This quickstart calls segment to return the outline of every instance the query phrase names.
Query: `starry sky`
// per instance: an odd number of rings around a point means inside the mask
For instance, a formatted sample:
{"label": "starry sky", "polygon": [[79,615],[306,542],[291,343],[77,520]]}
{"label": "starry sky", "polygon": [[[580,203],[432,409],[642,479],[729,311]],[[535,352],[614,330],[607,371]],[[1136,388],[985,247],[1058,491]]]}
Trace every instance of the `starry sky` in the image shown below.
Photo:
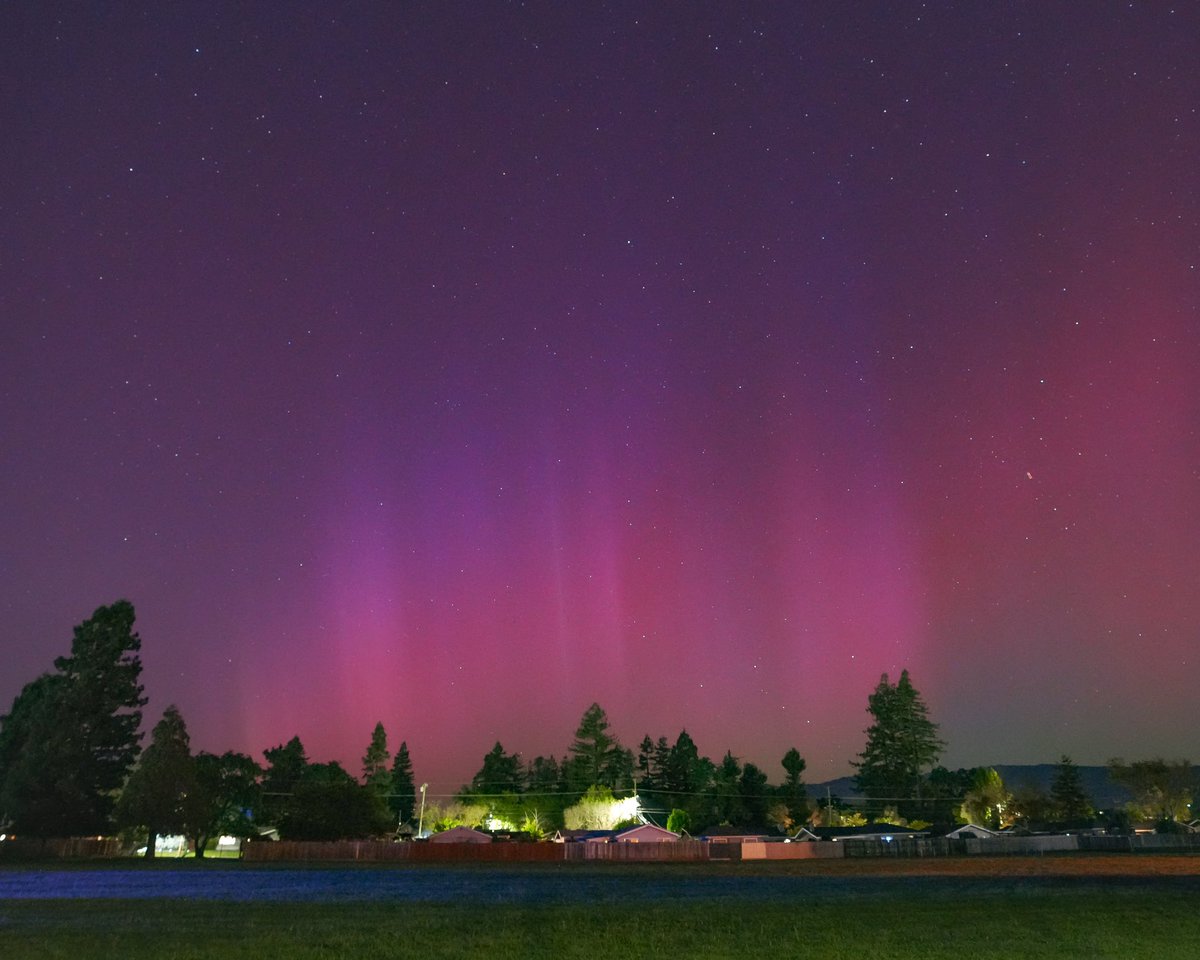
{"label": "starry sky", "polygon": [[409,744],[418,777],[451,789],[469,779],[496,738],[527,757],[565,751],[583,709],[599,700],[625,744],[687,729],[707,755],[731,751],[781,779],[780,756],[795,744],[815,781],[847,773],[864,740],[866,697],[883,673],[909,668],[957,765],[1196,755],[1196,692],[1200,687],[1200,70],[1200,11],[1191,3],[493,3],[21,4],[5,11],[0,55],[0,704],[68,649],[72,625],[121,596],[138,607],[150,720],[176,702],[198,748],[254,753],[299,734],[313,759],[340,759],[356,771],[376,719]]}

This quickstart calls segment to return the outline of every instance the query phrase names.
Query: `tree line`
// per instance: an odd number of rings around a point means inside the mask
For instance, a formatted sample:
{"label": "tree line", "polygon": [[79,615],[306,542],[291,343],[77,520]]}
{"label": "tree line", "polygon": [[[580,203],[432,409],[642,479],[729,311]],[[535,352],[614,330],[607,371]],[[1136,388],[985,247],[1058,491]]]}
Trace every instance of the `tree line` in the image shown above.
{"label": "tree line", "polygon": [[[894,684],[885,673],[868,697],[866,744],[854,762],[856,788],[867,799],[854,804],[832,796],[810,798],[803,777],[807,762],[794,746],[783,755],[776,783],[764,770],[727,752],[717,762],[703,755],[685,728],[672,739],[645,735],[634,751],[620,743],[599,703],[587,708],[563,757],[539,756],[527,761],[496,742],[471,780],[451,797],[433,797],[419,809],[408,742],[401,741],[392,755],[384,725],[377,722],[366,747],[358,777],[336,762],[312,762],[298,737],[263,752],[263,764],[240,752],[192,753],[184,717],[169,705],[141,749],[144,696],[134,608],[120,600],[75,627],[70,655],[55,659],[53,669],[25,685],[0,723],[0,832],[47,836],[103,835],[116,830],[147,838],[148,857],[159,834],[186,834],[200,855],[219,834],[254,838],[269,827],[288,839],[324,840],[395,834],[399,825],[439,830],[466,824],[542,837],[556,829],[609,828],[643,814],[675,830],[704,831],[719,827],[790,832],[802,825],[843,827],[872,821],[920,826],[968,821],[995,827],[1079,825],[1095,822],[1096,812],[1070,757],[1061,757],[1049,793],[1027,788],[1009,792],[994,768],[950,769],[937,765],[944,743],[906,669]],[[1187,761],[1116,761],[1109,762],[1110,777],[1128,788],[1134,801],[1114,815],[1117,827],[1131,818],[1158,820],[1164,830],[1188,818],[1196,788],[1195,771]]]}
{"label": "tree line", "polygon": [[483,759],[480,769],[447,807],[434,808],[435,824],[453,821],[471,826],[500,823],[511,829],[534,831],[559,828],[615,827],[611,812],[623,798],[638,797],[640,809],[679,829],[701,829],[722,824],[739,826],[772,824],[782,831],[803,820],[809,810],[803,776],[805,761],[794,747],[780,760],[785,773],[780,785],[770,785],[767,773],[751,762],[743,763],[729,751],[718,763],[702,755],[685,728],[674,738],[644,736],[636,752],[623,746],[612,731],[606,712],[594,702],[584,713],[564,757],[538,756],[526,763],[497,742]]}

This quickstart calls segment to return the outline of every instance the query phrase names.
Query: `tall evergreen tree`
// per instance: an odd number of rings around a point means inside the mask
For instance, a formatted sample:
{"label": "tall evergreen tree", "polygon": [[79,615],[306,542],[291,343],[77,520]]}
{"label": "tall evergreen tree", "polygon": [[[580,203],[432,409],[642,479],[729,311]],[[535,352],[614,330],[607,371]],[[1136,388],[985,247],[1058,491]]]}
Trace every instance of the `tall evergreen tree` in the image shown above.
{"label": "tall evergreen tree", "polygon": [[176,707],[172,705],[165,710],[162,718],[152,731],[150,743],[139,759],[121,793],[115,809],[116,823],[123,828],[145,828],[148,834],[145,857],[152,858],[155,854],[155,843],[159,835],[184,833],[188,830],[189,800],[197,790],[197,775],[195,762],[190,753],[190,741],[183,718]]}
{"label": "tall evergreen tree", "polygon": [[481,768],[472,779],[471,792],[477,795],[495,796],[520,793],[523,788],[523,772],[519,754],[507,754],[498,740],[483,760]]}
{"label": "tall evergreen tree", "polygon": [[657,790],[665,790],[667,771],[671,754],[671,746],[665,736],[659,736],[654,744],[651,765],[654,776],[654,783]]}
{"label": "tall evergreen tree", "polygon": [[682,730],[667,754],[663,776],[664,792],[654,799],[665,809],[677,807],[686,811],[689,817],[689,830],[700,830],[719,821],[715,817],[715,800],[711,790],[716,768],[711,760],[700,755],[697,746],[686,730]]}
{"label": "tall evergreen tree", "polygon": [[704,759],[700,757],[697,746],[685,729],[681,731],[669,752],[664,768],[664,785],[669,792],[682,795],[695,794],[701,791],[707,783],[708,771]]}
{"label": "tall evergreen tree", "polygon": [[769,798],[768,776],[752,762],[748,762],[743,766],[739,781],[740,813],[742,820],[736,822],[740,825],[750,825],[761,827],[766,824]]}
{"label": "tall evergreen tree", "polygon": [[60,740],[62,728],[60,721],[65,681],[61,676],[46,673],[27,684],[16,697],[8,714],[0,718],[0,828],[44,835],[55,832],[55,827],[42,827],[69,816],[77,787],[71,786],[70,752]]}
{"label": "tall evergreen tree", "polygon": [[807,789],[802,777],[806,767],[806,762],[797,749],[793,746],[785,754],[781,761],[786,775],[780,790],[780,796],[794,822],[799,823],[806,819],[808,810]]}
{"label": "tall evergreen tree", "polygon": [[133,605],[123,600],[97,610],[75,629],[70,656],[56,658],[54,671],[28,683],[15,700],[9,714],[0,719],[0,816],[7,818],[15,830],[37,836],[65,836],[104,833],[110,829],[113,802],[139,752],[141,709],[146,703],[140,681],[140,637],[132,630],[135,617]]}
{"label": "tall evergreen tree", "polygon": [[389,804],[399,823],[411,822],[414,816],[416,795],[412,764],[406,741],[402,741],[394,756],[391,772],[391,790],[389,796]]}
{"label": "tall evergreen tree", "polygon": [[1069,756],[1064,754],[1057,765],[1051,785],[1051,805],[1055,821],[1068,824],[1077,824],[1089,820],[1093,814],[1092,802],[1085,789],[1082,777],[1078,768]]}
{"label": "tall evergreen tree", "polygon": [[309,764],[305,749],[299,737],[295,736],[286,743],[263,751],[267,763],[263,783],[264,791],[283,794],[290,793],[302,779]]}
{"label": "tall evergreen tree", "polygon": [[657,772],[654,765],[654,742],[647,733],[639,745],[635,768],[639,790],[653,790],[657,784]]}
{"label": "tall evergreen tree", "polygon": [[744,821],[739,783],[743,768],[731,751],[727,751],[716,769],[713,779],[713,801],[712,816],[717,824],[739,824]]}
{"label": "tall evergreen tree", "polygon": [[263,750],[267,764],[262,781],[262,803],[264,822],[277,827],[285,818],[290,800],[299,784],[305,779],[309,764],[305,749],[299,737],[295,736],[285,744]]}
{"label": "tall evergreen tree", "polygon": [[606,713],[596,702],[584,712],[569,750],[568,779],[572,789],[582,791],[593,785],[606,786],[615,791],[629,790],[633,777],[633,757],[609,731],[609,723]]}
{"label": "tall evergreen tree", "polygon": [[525,777],[528,792],[544,796],[552,796],[562,792],[561,772],[560,765],[552,754],[548,757],[538,756],[533,759],[528,766]]}
{"label": "tall evergreen tree", "polygon": [[528,764],[525,776],[526,790],[524,807],[526,818],[531,824],[535,821],[544,825],[561,824],[563,810],[574,798],[569,799],[563,782],[561,765],[553,755],[548,757],[537,756]]}
{"label": "tall evergreen tree", "polygon": [[391,790],[391,773],[388,766],[390,755],[387,746],[386,732],[382,722],[377,722],[362,761],[364,784],[374,790],[381,796],[386,796]]}
{"label": "tall evergreen tree", "polygon": [[907,670],[903,670],[897,683],[891,684],[885,672],[867,702],[873,722],[866,732],[867,744],[854,765],[857,769],[856,787],[869,798],[891,802],[901,808],[913,809],[920,806],[923,771],[936,763],[943,744],[937,735],[937,726],[929,719],[927,706],[912,684]]}

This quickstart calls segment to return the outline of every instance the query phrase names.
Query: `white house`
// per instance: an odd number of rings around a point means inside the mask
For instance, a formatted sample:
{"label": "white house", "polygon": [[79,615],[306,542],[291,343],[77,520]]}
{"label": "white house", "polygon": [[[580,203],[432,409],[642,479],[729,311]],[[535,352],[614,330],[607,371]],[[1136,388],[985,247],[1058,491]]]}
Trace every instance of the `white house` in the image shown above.
{"label": "white house", "polygon": [[972,823],[968,823],[957,828],[946,835],[946,839],[990,839],[1002,836],[998,831]]}

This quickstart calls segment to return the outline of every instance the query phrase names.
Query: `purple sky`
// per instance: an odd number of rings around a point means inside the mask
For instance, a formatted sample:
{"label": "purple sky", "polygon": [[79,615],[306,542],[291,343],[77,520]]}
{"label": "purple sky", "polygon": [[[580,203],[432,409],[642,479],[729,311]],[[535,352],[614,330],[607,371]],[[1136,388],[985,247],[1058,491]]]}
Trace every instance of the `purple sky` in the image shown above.
{"label": "purple sky", "polygon": [[254,753],[299,734],[313,757],[357,765],[376,719],[409,744],[419,778],[450,789],[468,780],[495,739],[523,755],[564,752],[583,709],[599,700],[625,744],[689,729],[703,753],[731,751],[781,777],[778,759],[795,744],[816,780],[845,773],[863,743],[866,697],[882,672],[909,668],[943,730],[948,765],[1195,755],[1196,691],[1200,689],[1200,14],[1192,3],[822,4],[202,4],[22,4],[6,12],[0,51],[0,708],[69,646],[72,625],[120,596],[138,607],[150,718],[178,703],[200,748]]}

